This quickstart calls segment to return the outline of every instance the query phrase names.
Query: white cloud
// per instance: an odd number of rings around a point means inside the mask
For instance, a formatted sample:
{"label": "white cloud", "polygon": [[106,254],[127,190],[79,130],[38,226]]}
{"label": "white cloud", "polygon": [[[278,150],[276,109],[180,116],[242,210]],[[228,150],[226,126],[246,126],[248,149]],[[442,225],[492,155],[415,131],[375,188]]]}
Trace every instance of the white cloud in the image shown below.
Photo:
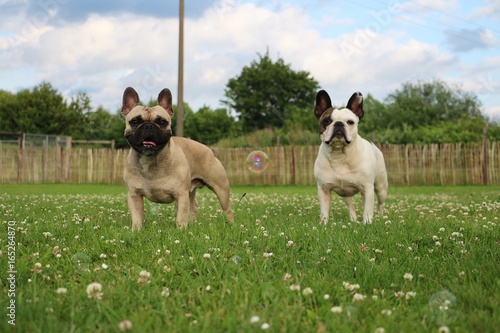
{"label": "white cloud", "polygon": [[473,18],[483,18],[489,16],[498,19],[500,18],[500,0],[484,0],[485,5],[481,7],[476,8],[472,13],[471,16]]}
{"label": "white cloud", "polygon": [[[277,5],[271,10],[251,3],[226,0],[209,8],[200,16],[185,20],[185,99],[195,110],[203,105],[219,108],[219,100],[224,98],[225,85],[230,78],[240,74],[242,68],[257,58],[257,53],[264,54],[268,48],[272,58],[281,57],[295,69],[308,71],[332,97],[337,104],[344,103],[353,92],[359,90],[381,99],[408,80],[454,77],[449,73],[456,70],[469,71],[460,59],[435,45],[413,38],[405,31],[400,29],[400,23],[388,17],[376,19],[372,14],[373,22],[360,23],[361,27],[353,24],[351,32],[339,34],[335,18],[329,26],[326,15],[316,22],[304,9],[288,5]],[[176,18],[159,18],[128,13],[115,16],[91,15],[81,22],[75,22],[55,28],[48,23],[37,28],[36,38],[26,39],[1,55],[0,76],[21,67],[35,69],[35,76],[32,82],[23,82],[25,89],[46,80],[69,97],[80,91],[87,91],[93,100],[94,106],[101,105],[113,112],[120,106],[122,93],[126,86],[134,86],[146,103],[149,98],[155,98],[163,87],[172,89],[175,103],[177,92],[178,23]],[[435,8],[456,2],[439,0],[432,2]],[[8,37],[0,37],[0,49],[7,47]],[[16,28],[11,26],[8,31],[20,31],[23,26],[20,22]],[[409,3],[415,5],[432,4],[423,0]],[[493,34],[484,34],[485,40],[494,40]]]}

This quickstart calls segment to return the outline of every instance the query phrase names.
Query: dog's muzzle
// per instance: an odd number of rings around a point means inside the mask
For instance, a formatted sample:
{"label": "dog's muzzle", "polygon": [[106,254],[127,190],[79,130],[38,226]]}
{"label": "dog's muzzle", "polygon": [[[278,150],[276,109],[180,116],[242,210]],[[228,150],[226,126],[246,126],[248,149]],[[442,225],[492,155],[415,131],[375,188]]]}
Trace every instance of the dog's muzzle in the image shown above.
{"label": "dog's muzzle", "polygon": [[348,144],[352,143],[347,138],[345,131],[345,126],[343,122],[338,121],[333,124],[333,128],[332,135],[328,141],[325,141],[326,144],[330,144],[334,139],[342,139]]}

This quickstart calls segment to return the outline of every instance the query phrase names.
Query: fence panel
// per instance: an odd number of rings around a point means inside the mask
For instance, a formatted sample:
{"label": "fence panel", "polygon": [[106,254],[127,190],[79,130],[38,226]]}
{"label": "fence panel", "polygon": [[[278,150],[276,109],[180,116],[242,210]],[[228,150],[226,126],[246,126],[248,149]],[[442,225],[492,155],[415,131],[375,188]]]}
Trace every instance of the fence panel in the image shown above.
{"label": "fence panel", "polygon": [[[66,137],[58,138],[37,140],[26,138],[21,146],[17,141],[0,141],[0,183],[13,183],[17,182],[40,183],[62,182],[79,183],[100,183],[123,184],[123,170],[129,149],[78,147],[71,147],[71,139]],[[500,158],[499,153],[500,141],[490,143],[467,143],[416,145],[383,145],[379,148],[383,151],[388,173],[389,183],[393,185],[447,185],[470,184],[500,184]],[[268,154],[267,167],[261,174],[249,170],[246,158],[254,149],[248,148],[213,148],[214,152],[226,169],[231,184],[251,185],[315,185],[315,180],[313,172],[318,146],[279,146],[275,147],[258,148]]]}

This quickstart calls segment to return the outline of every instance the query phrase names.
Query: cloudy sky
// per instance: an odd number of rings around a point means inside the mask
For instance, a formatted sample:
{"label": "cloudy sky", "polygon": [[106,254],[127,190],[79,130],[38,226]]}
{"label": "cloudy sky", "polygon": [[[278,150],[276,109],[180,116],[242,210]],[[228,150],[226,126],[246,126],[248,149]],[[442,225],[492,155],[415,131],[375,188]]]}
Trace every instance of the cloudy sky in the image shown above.
{"label": "cloudy sky", "polygon": [[[308,71],[331,96],[335,104],[344,105],[351,93],[358,90],[381,100],[409,81],[440,79],[477,95],[487,116],[500,120],[500,0],[424,0],[402,1],[370,0],[185,0],[185,74],[184,99],[195,110],[204,105],[214,108],[220,107],[228,80],[240,74],[242,69],[267,51],[274,60],[280,57],[294,69]],[[163,87],[170,87],[177,101],[178,28],[178,0],[158,1],[104,0],[0,0],[0,89],[13,92],[32,87],[44,81],[49,82],[68,99],[80,92],[88,92],[94,107],[101,105],[114,113],[120,107],[123,90],[128,86],[134,86],[144,102],[154,98]]]}

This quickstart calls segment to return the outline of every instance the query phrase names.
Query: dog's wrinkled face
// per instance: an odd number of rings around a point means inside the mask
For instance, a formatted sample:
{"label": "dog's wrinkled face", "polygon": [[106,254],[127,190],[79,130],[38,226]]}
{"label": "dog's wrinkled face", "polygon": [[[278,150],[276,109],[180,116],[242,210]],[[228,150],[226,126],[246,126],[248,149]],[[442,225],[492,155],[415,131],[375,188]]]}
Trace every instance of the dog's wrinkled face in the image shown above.
{"label": "dog's wrinkled face", "polygon": [[125,118],[126,125],[125,132],[125,137],[132,148],[141,154],[146,155],[153,155],[165,147],[169,141],[172,135],[171,124],[171,118],[173,114],[172,107],[172,98],[169,89],[163,89],[158,96],[158,105],[153,107],[147,107],[140,105],[139,97],[137,93],[133,88],[130,87],[125,90],[123,97],[122,114]]}
{"label": "dog's wrinkled face", "polygon": [[346,107],[339,109],[332,107],[330,97],[326,91],[322,90],[317,93],[315,109],[314,112],[319,124],[320,139],[328,145],[337,146],[345,146],[350,144],[357,138],[358,124],[364,113],[362,105],[363,101],[362,94],[358,92],[354,93],[349,100]]}

